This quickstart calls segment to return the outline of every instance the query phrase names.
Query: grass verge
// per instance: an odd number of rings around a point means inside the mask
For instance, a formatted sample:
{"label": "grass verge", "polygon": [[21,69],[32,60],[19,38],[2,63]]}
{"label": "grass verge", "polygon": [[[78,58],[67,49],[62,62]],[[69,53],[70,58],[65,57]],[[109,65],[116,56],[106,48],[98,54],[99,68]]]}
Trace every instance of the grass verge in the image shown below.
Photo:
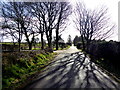
{"label": "grass verge", "polygon": [[2,66],[3,70],[3,74],[2,83],[3,90],[7,89],[14,90],[19,87],[21,87],[24,83],[24,82],[28,80],[28,78],[29,78],[35,75],[36,73],[41,71],[45,66],[49,64],[56,54],[57,53],[47,53],[49,52],[45,53],[46,52],[39,53],[29,52],[26,52],[22,53],[3,53],[3,66],[2,64],[3,68]]}

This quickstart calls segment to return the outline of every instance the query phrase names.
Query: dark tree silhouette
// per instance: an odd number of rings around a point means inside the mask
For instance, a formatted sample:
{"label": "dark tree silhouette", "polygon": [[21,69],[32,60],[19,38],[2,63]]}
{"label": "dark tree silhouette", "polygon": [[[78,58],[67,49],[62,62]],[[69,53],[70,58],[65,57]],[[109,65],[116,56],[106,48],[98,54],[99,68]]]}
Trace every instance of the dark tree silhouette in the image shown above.
{"label": "dark tree silhouette", "polygon": [[[3,3],[2,12],[4,18],[5,16],[5,18],[10,20],[14,22],[13,23],[17,22],[17,24],[18,24],[16,28],[20,30],[18,31],[19,35],[23,34],[26,38],[27,43],[28,43],[30,51],[32,49],[32,45],[34,41],[34,39],[36,35],[36,34],[33,28],[34,28],[32,23],[33,21],[32,14],[30,13],[30,9],[28,5],[26,3],[28,2],[5,2],[7,3]],[[20,42],[20,36],[18,41]],[[13,34],[13,31],[12,32]]]}
{"label": "dark tree silhouette", "polygon": [[73,39],[73,43],[76,47],[79,41],[80,43],[81,41],[81,37],[75,36],[74,41]]}
{"label": "dark tree silhouette", "polygon": [[[41,35],[42,49],[44,49],[43,38],[44,32],[46,35],[46,36],[48,43],[48,47],[52,49],[52,36],[53,30],[56,30],[56,49],[58,49],[59,32],[60,33],[67,27],[67,23],[68,17],[71,13],[71,7],[70,3],[66,2],[57,2],[53,1],[55,2],[9,2],[3,3],[2,11],[3,13],[3,17],[8,20],[8,18],[10,22],[17,25],[15,26],[14,24],[14,29],[12,26],[12,29],[7,21],[7,23],[6,25],[10,27],[3,27],[5,28],[9,28],[10,32],[10,36],[16,37],[15,36],[15,28],[18,29],[16,34],[19,34],[18,41],[20,43],[21,43],[21,37],[23,34],[26,38],[27,43],[28,43],[30,51],[32,49],[32,45],[34,42],[34,38],[38,35],[40,34]],[[18,45],[20,46],[20,44]]]}
{"label": "dark tree silhouette", "polygon": [[[21,28],[19,27],[19,23],[15,22],[16,23],[11,22],[9,19],[3,18],[2,17],[3,21],[1,24],[1,36],[3,37],[7,37],[5,38],[11,37],[13,41],[12,41],[15,46],[15,40],[17,40],[19,44],[19,52],[20,50],[20,44],[22,39],[22,35],[23,36],[21,32]],[[9,24],[8,25],[8,23],[9,23]],[[16,27],[17,27],[17,28],[16,29]]]}
{"label": "dark tree silhouette", "polygon": [[22,27],[21,29],[19,18],[21,17],[19,16],[21,12],[22,15],[22,11],[20,12],[18,12],[18,10],[21,6],[22,9],[21,4],[18,6],[17,4],[9,2],[10,3],[2,3],[2,11],[1,15],[4,20],[2,24],[3,35],[9,37],[9,36],[12,37],[14,43],[15,38],[18,42],[19,44],[19,52],[20,50],[20,46],[23,34],[22,33]]}
{"label": "dark tree silhouette", "polygon": [[72,45],[72,42],[71,35],[69,35],[68,38],[67,44],[70,45]]}
{"label": "dark tree silhouette", "polygon": [[39,30],[35,33],[39,33],[41,36],[41,46],[42,44],[41,49],[44,49],[44,41],[43,36],[45,31],[44,28],[45,23],[44,25],[42,16],[43,10],[43,4],[42,6],[43,2],[34,2],[27,4],[30,5],[31,10],[32,8],[31,12],[35,18],[36,18],[34,22],[34,26],[37,27],[35,28]]}
{"label": "dark tree silhouette", "polygon": [[60,34],[63,30],[64,32],[64,28],[65,29],[67,25],[67,21],[69,16],[71,13],[71,6],[69,2],[59,2],[58,5],[59,3],[59,7],[55,7],[58,8],[59,11],[57,19],[56,32],[56,50],[58,50],[58,46],[59,36],[59,32]]}
{"label": "dark tree silhouette", "polygon": [[77,4],[75,10],[75,21],[74,21],[77,28],[77,30],[81,31],[80,32],[80,35],[82,39],[83,49],[84,51],[86,48],[86,51],[89,47],[91,40],[95,39],[99,39],[101,40],[105,39],[109,37],[113,34],[113,30],[115,26],[113,23],[110,23],[110,19],[107,14],[107,10],[108,10],[107,8],[103,7],[99,9],[91,10],[87,9],[85,5],[83,4],[85,3],[80,2],[78,3]]}
{"label": "dark tree silhouette", "polygon": [[43,21],[45,33],[47,38],[48,44],[48,46],[51,50],[52,48],[52,34],[54,28],[55,30],[55,27],[56,23],[55,25],[56,16],[58,12],[57,7],[56,9],[57,5],[57,2],[43,2],[42,5],[41,16]]}

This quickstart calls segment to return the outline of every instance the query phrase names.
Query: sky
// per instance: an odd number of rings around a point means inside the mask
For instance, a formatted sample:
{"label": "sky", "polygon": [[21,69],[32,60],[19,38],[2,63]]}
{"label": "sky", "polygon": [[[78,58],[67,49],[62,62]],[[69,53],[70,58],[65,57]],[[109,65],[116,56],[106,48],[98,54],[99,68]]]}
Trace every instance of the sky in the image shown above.
{"label": "sky", "polygon": [[[118,41],[118,4],[119,0],[82,0],[85,4],[87,8],[92,9],[99,8],[103,5],[107,7],[108,9],[108,13],[111,19],[111,23],[112,21],[115,25],[116,23],[116,29],[112,37],[107,39],[108,40],[114,40]],[[62,37],[62,39],[63,37],[66,42],[69,34],[72,36],[72,40],[76,35],[80,36],[80,33],[76,30],[75,29],[75,25],[74,27],[73,22],[71,19],[70,22],[71,23],[68,27],[66,31],[63,33]],[[78,0],[73,0],[69,1],[73,4],[74,7],[76,1],[80,1]]]}
{"label": "sky", "polygon": [[[98,8],[102,6],[103,5],[107,7],[108,9],[108,14],[109,14],[111,18],[111,22],[115,23],[116,25],[116,30],[111,38],[107,39],[108,40],[112,40],[110,39],[118,41],[118,4],[119,0],[82,0],[83,1],[85,4],[87,8],[92,9]],[[79,31],[76,30],[74,25],[73,22],[72,17],[70,17],[69,24],[65,31],[62,33],[62,37],[64,40],[66,42],[68,38],[68,35],[71,35],[72,39],[73,40],[76,35],[80,36],[80,35]],[[76,2],[81,1],[81,0],[74,0],[69,0],[73,6],[74,7]],[[11,41],[8,39],[4,40],[7,41]],[[45,36],[44,37],[45,39]]]}

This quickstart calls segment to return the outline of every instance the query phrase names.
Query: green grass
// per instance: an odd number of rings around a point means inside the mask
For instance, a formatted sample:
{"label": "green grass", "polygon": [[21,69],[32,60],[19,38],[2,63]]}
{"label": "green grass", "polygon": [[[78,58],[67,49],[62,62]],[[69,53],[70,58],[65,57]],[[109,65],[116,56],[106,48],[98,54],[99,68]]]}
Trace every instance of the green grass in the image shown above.
{"label": "green grass", "polygon": [[[3,76],[2,81],[3,89],[10,88],[10,89],[14,89],[20,86],[26,81],[28,77],[42,70],[44,66],[48,65],[50,61],[51,61],[55,54],[56,53],[40,53],[42,54],[37,54],[32,57],[22,57],[18,59],[19,58],[15,58],[17,59],[16,63],[12,64],[14,63],[4,62],[3,71]],[[7,60],[7,57],[6,58]],[[9,58],[10,60],[10,57]]]}
{"label": "green grass", "polygon": [[32,50],[40,50],[42,48],[32,48]]}
{"label": "green grass", "polygon": [[0,42],[0,44],[2,44],[13,45],[13,43],[11,42]]}
{"label": "green grass", "polygon": [[66,48],[62,48],[65,50],[70,48],[70,46],[69,44]]}
{"label": "green grass", "polygon": [[[58,50],[62,50],[63,49],[59,47]],[[56,50],[56,48],[53,48],[53,50]]]}

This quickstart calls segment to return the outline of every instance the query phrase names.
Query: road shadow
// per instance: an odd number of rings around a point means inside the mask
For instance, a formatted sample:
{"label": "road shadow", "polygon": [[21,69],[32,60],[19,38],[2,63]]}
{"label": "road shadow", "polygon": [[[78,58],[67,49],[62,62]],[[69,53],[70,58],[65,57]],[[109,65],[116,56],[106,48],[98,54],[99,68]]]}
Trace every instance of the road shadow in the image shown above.
{"label": "road shadow", "polygon": [[34,88],[100,88],[104,89],[113,88],[119,89],[117,84],[112,80],[105,74],[92,62],[90,60],[86,55],[82,54],[79,52],[76,53],[68,54],[62,58],[51,63],[50,67],[49,68],[44,74],[40,74],[40,76],[35,80],[24,88],[26,90]]}

